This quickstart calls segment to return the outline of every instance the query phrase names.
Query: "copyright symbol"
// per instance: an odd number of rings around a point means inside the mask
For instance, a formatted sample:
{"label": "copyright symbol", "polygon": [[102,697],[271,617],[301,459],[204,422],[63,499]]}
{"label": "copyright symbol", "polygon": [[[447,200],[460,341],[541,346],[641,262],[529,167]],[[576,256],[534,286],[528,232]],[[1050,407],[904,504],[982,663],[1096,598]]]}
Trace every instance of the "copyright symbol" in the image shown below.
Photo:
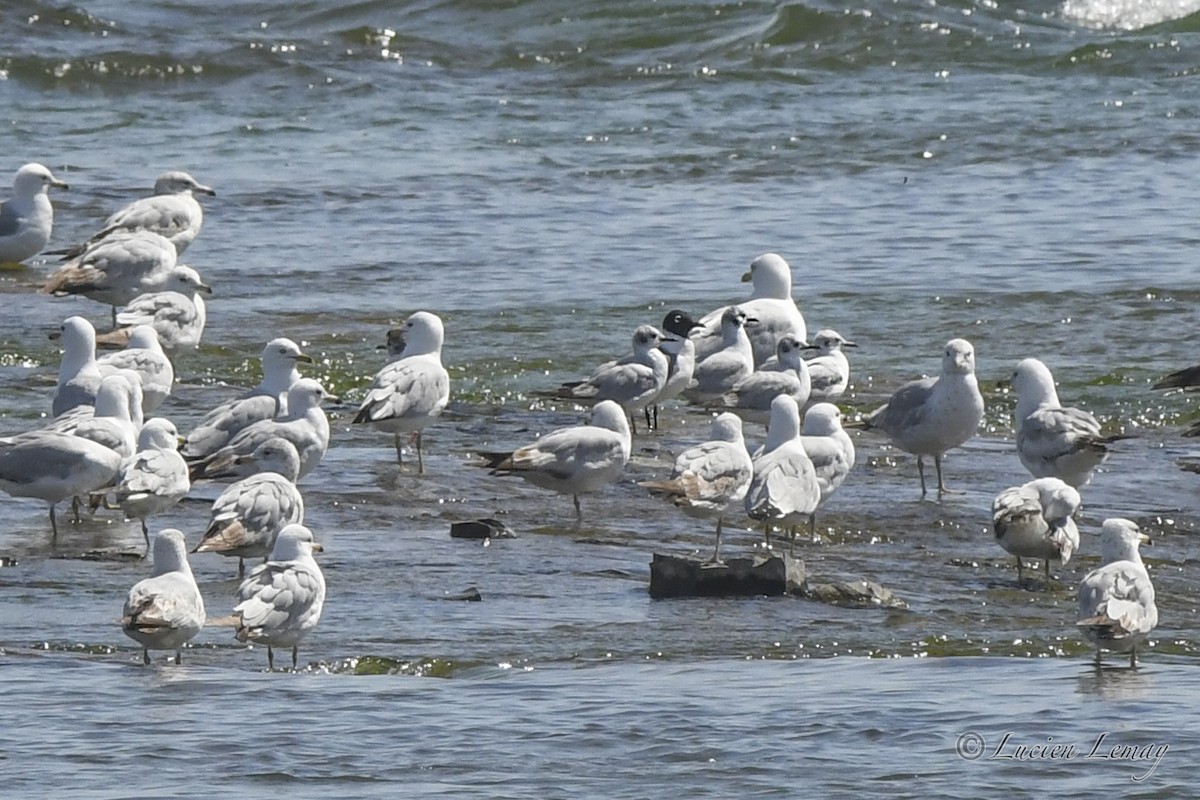
{"label": "copyright symbol", "polygon": [[978,733],[973,731],[968,731],[961,734],[957,739],[955,745],[956,754],[961,758],[967,760],[978,760],[984,754],[985,742],[984,737]]}

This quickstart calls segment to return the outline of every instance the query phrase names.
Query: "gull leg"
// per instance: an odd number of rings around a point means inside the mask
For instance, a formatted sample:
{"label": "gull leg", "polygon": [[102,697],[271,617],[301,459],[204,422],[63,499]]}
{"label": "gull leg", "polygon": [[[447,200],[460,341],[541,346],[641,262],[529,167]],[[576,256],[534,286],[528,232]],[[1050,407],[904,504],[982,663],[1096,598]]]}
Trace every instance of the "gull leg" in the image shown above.
{"label": "gull leg", "polygon": [[176,650],[175,657],[174,661],[175,665],[181,665],[181,650]]}
{"label": "gull leg", "polygon": [[423,460],[422,434],[420,430],[416,434],[416,439],[418,459],[418,470],[419,474],[424,474]]}
{"label": "gull leg", "polygon": [[1018,585],[1021,586],[1023,579],[1023,566],[1021,558],[1017,555],[1016,558],[1018,573]]}
{"label": "gull leg", "polygon": [[652,421],[651,406],[647,405],[647,406],[643,408],[647,427],[647,430],[653,430],[656,426]]}
{"label": "gull leg", "polygon": [[401,467],[403,466],[402,449],[402,441],[401,434],[398,432],[394,434],[394,442],[398,463]]}
{"label": "gull leg", "polygon": [[1102,666],[1101,651],[1099,647],[1097,647],[1094,664],[1097,670],[1101,669]]}
{"label": "gull leg", "polygon": [[944,483],[940,455],[935,455],[934,460],[937,473],[939,495],[950,494],[964,494],[965,490],[953,490],[947,487]]}
{"label": "gull leg", "polygon": [[243,578],[245,573],[244,564],[244,558],[240,557],[238,559],[238,577],[239,579]]}
{"label": "gull leg", "polygon": [[922,488],[921,497],[924,498],[927,496],[927,492],[924,469],[923,456],[917,455],[917,465]]}
{"label": "gull leg", "polygon": [[49,510],[49,515],[52,527],[52,544],[56,544],[58,533],[56,520],[55,505],[50,503]]}
{"label": "gull leg", "polygon": [[1050,559],[1046,557],[1045,562],[1045,580],[1044,591],[1049,591],[1050,589],[1051,574],[1050,569]]}
{"label": "gull leg", "polygon": [[764,520],[764,532],[766,547],[767,551],[771,549],[770,536],[770,530],[771,526],[769,520]]}
{"label": "gull leg", "polygon": [[293,645],[292,652],[292,664],[293,672],[297,671],[298,655],[298,645]]}
{"label": "gull leg", "polygon": [[273,671],[273,652],[272,648],[269,644],[267,648],[268,660],[268,671]]}
{"label": "gull leg", "polygon": [[707,563],[716,565],[722,563],[719,557],[719,552],[721,540],[723,517],[718,515],[716,531],[716,541],[712,557]]}
{"label": "gull leg", "polygon": [[797,535],[797,525],[792,525],[789,529],[789,555],[794,556],[795,548],[795,543]]}
{"label": "gull leg", "polygon": [[1135,669],[1137,665],[1136,656],[1136,647],[1131,648],[1130,657],[1130,668]]}
{"label": "gull leg", "polygon": [[814,511],[809,518],[810,540],[815,541],[815,530],[816,512]]}
{"label": "gull leg", "polygon": [[117,326],[117,306],[110,306],[111,310],[112,328],[115,330]]}
{"label": "gull leg", "polygon": [[577,519],[581,521],[583,516],[582,514],[580,502],[578,495],[573,495],[573,500],[574,506],[576,513]]}
{"label": "gull leg", "polygon": [[143,661],[144,665],[150,665],[151,661],[148,651],[148,649],[143,648]]}
{"label": "gull leg", "polygon": [[150,552],[150,543],[148,533],[148,527],[144,518],[140,520],[143,535],[146,545],[146,551],[143,556],[143,558],[147,557]]}
{"label": "gull leg", "polygon": [[72,496],[72,509],[74,517],[74,521],[77,525],[81,520],[79,509],[80,505],[78,496]]}
{"label": "gull leg", "polygon": [[631,431],[631,435],[636,435],[637,431],[635,419],[634,415],[631,413],[628,417]]}
{"label": "gull leg", "polygon": [[659,425],[658,420],[658,414],[659,408],[657,404],[654,404],[653,409],[653,426],[654,430],[658,430]]}

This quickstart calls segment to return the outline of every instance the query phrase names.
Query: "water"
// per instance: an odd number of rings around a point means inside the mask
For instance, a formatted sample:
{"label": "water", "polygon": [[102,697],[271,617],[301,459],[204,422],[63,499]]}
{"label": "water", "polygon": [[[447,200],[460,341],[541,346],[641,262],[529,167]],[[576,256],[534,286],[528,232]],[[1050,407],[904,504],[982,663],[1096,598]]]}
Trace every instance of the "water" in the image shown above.
{"label": "water", "polygon": [[[9,3],[0,14],[0,99],[7,167],[40,159],[73,185],[56,196],[55,245],[83,239],[109,211],[146,191],[159,171],[182,167],[219,191],[186,258],[215,288],[204,346],[177,363],[182,385],[163,408],[183,428],[257,376],[256,354],[267,337],[288,334],[319,360],[313,373],[340,395],[328,459],[302,486],[331,592],[323,621],[301,650],[301,674],[264,674],[265,653],[235,644],[229,629],[208,627],[176,666],[146,667],[115,624],[126,589],[145,574],[139,528],[109,515],[67,526],[53,549],[42,504],[2,499],[0,594],[0,676],[11,711],[0,744],[15,795],[115,797],[285,791],[298,796],[492,795],[496,797],[858,794],[866,786],[893,795],[1092,797],[1100,785],[1147,798],[1183,793],[1196,731],[1174,702],[1194,691],[1196,478],[1174,464],[1196,450],[1178,432],[1196,413],[1195,398],[1149,392],[1154,377],[1197,361],[1196,170],[1195,4],[1179,3],[661,3],[262,3],[228,0],[219,4]],[[958,335],[974,342],[989,410],[982,435],[947,458],[948,481],[966,494],[920,503],[913,460],[860,435],[858,468],[820,517],[819,539],[798,549],[817,579],[877,579],[907,603],[907,610],[842,609],[796,599],[650,602],[645,589],[652,552],[707,552],[712,529],[676,515],[635,487],[708,431],[703,415],[670,408],[660,434],[638,437],[627,481],[584,502],[585,522],[575,526],[570,501],[469,467],[472,450],[517,446],[584,413],[531,397],[627,349],[633,328],[678,306],[701,311],[742,296],[741,270],[766,249],[787,256],[810,328],[832,327],[858,342],[846,412],[870,409],[904,380],[936,370],[943,342]],[[1064,399],[1095,411],[1109,430],[1133,433],[1084,493],[1085,529],[1114,514],[1134,518],[1156,538],[1147,554],[1163,620],[1141,670],[1096,670],[1073,629],[1074,585],[1096,561],[1092,538],[1046,592],[1023,586],[988,531],[990,498],[1026,478],[1011,448],[1011,399],[993,383],[1031,353],[1054,368]],[[397,470],[388,437],[348,425],[389,323],[423,307],[444,317],[454,396],[445,420],[426,431],[426,476]],[[107,308],[33,293],[48,264],[0,275],[0,412],[4,430],[29,428],[48,407],[58,354],[43,334],[72,312],[105,323]],[[1154,772],[1100,759],[961,760],[953,748],[966,730],[997,742],[1092,744],[1099,737],[1170,745]],[[235,582],[232,562],[200,555],[193,560],[212,617],[229,613]],[[447,538],[451,521],[499,514],[519,536],[487,546]],[[195,542],[219,487],[207,484],[155,526],[180,526]],[[727,528],[728,552],[750,550],[754,536]],[[475,585],[483,603],[445,600]]]}

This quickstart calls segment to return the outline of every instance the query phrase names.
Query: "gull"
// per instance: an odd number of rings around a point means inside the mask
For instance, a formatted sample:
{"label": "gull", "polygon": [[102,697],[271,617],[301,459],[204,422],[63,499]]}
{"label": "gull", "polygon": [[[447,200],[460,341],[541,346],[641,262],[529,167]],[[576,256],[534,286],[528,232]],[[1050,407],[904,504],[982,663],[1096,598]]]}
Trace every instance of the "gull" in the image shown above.
{"label": "gull", "polygon": [[[856,454],[852,440],[842,427],[840,410],[833,403],[822,402],[812,406],[805,414],[800,438],[805,451],[813,465],[820,491],[819,505],[823,505],[828,499],[844,482],[855,464]],[[810,536],[815,536],[815,510],[810,520]]]}
{"label": "gull", "polygon": [[128,304],[117,316],[117,324],[121,327],[97,337],[97,341],[107,344],[122,346],[127,343],[134,327],[151,324],[157,332],[162,349],[172,357],[185,348],[198,347],[206,322],[206,305],[200,293],[211,294],[213,289],[204,283],[197,272],[190,267],[179,265],[172,270],[168,284],[169,290],[140,295]]}
{"label": "gull", "polygon": [[1076,624],[1087,638],[1097,645],[1096,666],[1101,666],[1101,650],[1130,653],[1130,666],[1135,668],[1137,649],[1157,625],[1158,619],[1154,588],[1138,550],[1140,543],[1150,543],[1149,537],[1139,531],[1137,525],[1126,519],[1115,518],[1104,520],[1101,537],[1101,566],[1084,576],[1079,588],[1079,620]]}
{"label": "gull", "polygon": [[897,448],[916,455],[923,497],[927,495],[923,457],[932,455],[936,469],[939,496],[950,491],[944,484],[941,465],[943,454],[973,437],[983,417],[984,405],[975,374],[975,354],[972,345],[964,339],[952,339],[944,349],[941,375],[909,382],[894,393],[888,402],[864,418],[859,426],[866,430],[878,429],[884,433]]}
{"label": "gull", "polygon": [[296,382],[288,392],[288,411],[285,415],[269,420],[262,420],[247,427],[231,438],[227,445],[203,460],[192,464],[192,478],[246,477],[249,473],[245,465],[236,464],[237,457],[250,454],[262,443],[274,437],[286,438],[296,448],[300,463],[298,478],[303,478],[318,466],[328,448],[330,433],[329,423],[321,404],[325,400],[338,401],[315,379],[305,378]]}
{"label": "gull", "polygon": [[1101,433],[1100,424],[1091,413],[1072,407],[1064,408],[1059,400],[1051,373],[1044,363],[1035,358],[1027,358],[1019,362],[1010,380],[1018,398],[1014,421],[1017,453],[1021,462],[1034,477],[1057,477],[1077,489],[1089,482],[1095,469],[1109,456],[1108,444],[1125,436],[1106,437]]}
{"label": "gull", "polygon": [[1019,486],[1006,489],[998,494],[992,504],[993,528],[998,545],[1016,558],[1018,570],[1018,584],[1022,579],[1022,558],[1043,559],[1045,563],[1046,589],[1050,587],[1050,559],[1058,559],[1065,565],[1080,545],[1079,532],[1073,518],[1081,507],[1081,498],[1077,490],[1059,479],[1051,477],[1036,479]]}
{"label": "gull", "polygon": [[319,622],[327,588],[323,575],[312,554],[323,550],[320,544],[315,543],[312,532],[302,524],[288,524],[279,534],[267,562],[254,568],[237,590],[238,603],[233,612],[237,621],[236,638],[242,642],[250,641],[267,645],[268,669],[273,670],[273,646],[292,647],[292,669],[296,670],[298,658],[298,644]]}
{"label": "gull", "polygon": [[168,239],[148,230],[115,235],[102,239],[53,273],[39,291],[57,297],[80,295],[111,306],[114,327],[116,323],[117,307],[127,305],[138,295],[167,290],[173,270],[177,265],[176,249]]}
{"label": "gull", "polygon": [[769,421],[772,401],[779,395],[786,394],[794,398],[799,408],[803,408],[808,402],[811,390],[811,378],[803,353],[808,344],[789,333],[778,340],[777,360],[771,369],[760,369],[744,377],[719,399],[720,406],[737,414],[748,421],[764,424]]}
{"label": "gull", "polygon": [[694,339],[697,351],[697,360],[693,370],[693,384],[684,393],[689,400],[702,403],[715,400],[731,390],[738,382],[752,373],[754,368],[753,350],[744,327],[751,320],[741,308],[734,306],[726,309],[721,317],[720,334],[702,334],[707,338],[720,337],[720,348],[702,357],[701,339]]}
{"label": "gull", "polygon": [[114,374],[102,380],[97,393],[92,416],[79,420],[74,426],[74,435],[95,442],[115,451],[122,458],[127,458],[136,451],[139,434],[133,423],[130,410],[131,394],[129,380],[122,374]]}
{"label": "gull", "polygon": [[174,381],[174,371],[172,363],[161,347],[156,329],[151,325],[139,325],[132,329],[129,340],[124,350],[109,353],[95,360],[103,377],[121,370],[129,370],[137,375],[142,394],[139,404],[143,414],[155,411],[171,393]]}
{"label": "gull", "polygon": [[24,433],[0,441],[0,490],[14,497],[31,497],[48,502],[54,541],[58,534],[55,510],[56,504],[68,498],[92,493],[111,485],[121,462],[121,456],[112,449],[72,434],[43,430]]}
{"label": "gull", "polygon": [[238,558],[238,578],[244,576],[244,558],[268,557],[278,534],[286,525],[303,522],[304,506],[303,499],[295,484],[299,470],[299,457],[294,446],[286,440],[276,437],[267,440],[258,446],[253,453],[238,458],[239,465],[255,464],[258,472],[231,485],[222,492],[212,505],[210,521],[200,543],[193,552],[214,552]]}
{"label": "gull", "polygon": [[257,385],[238,397],[211,410],[187,436],[187,442],[182,451],[187,460],[194,461],[210,456],[228,443],[230,439],[242,430],[259,421],[268,420],[287,414],[287,395],[291,387],[302,378],[296,366],[301,362],[312,364],[314,359],[304,353],[296,343],[286,338],[276,338],[266,343],[261,354],[263,377]]}
{"label": "gull", "polygon": [[594,406],[590,425],[557,429],[526,446],[510,452],[479,452],[486,461],[480,465],[491,469],[493,474],[518,475],[533,485],[560,493],[572,495],[577,518],[582,519],[579,495],[599,490],[620,478],[630,457],[631,435],[624,411],[612,400],[603,400]]}
{"label": "gull", "polygon": [[153,196],[137,200],[114,213],[104,222],[99,231],[82,244],[59,252],[69,258],[76,256],[99,241],[117,232],[149,231],[161,235],[170,240],[178,253],[182,254],[198,234],[203,222],[203,209],[194,197],[196,193],[215,196],[215,190],[200,184],[185,171],[168,171],[159,175],[155,183]]}
{"label": "gull", "polygon": [[36,255],[44,249],[51,235],[53,223],[53,209],[48,194],[48,187],[67,189],[68,185],[54,177],[50,170],[38,163],[29,163],[19,168],[14,179],[12,196],[0,202],[0,264],[22,262]]}
{"label": "gull", "polygon": [[711,440],[686,450],[677,457],[669,481],[640,481],[639,485],[650,490],[653,495],[664,497],[689,516],[716,518],[716,541],[712,557],[704,563],[721,564],[719,553],[724,514],[730,504],[740,503],[745,496],[753,474],[753,466],[744,441],[741,418],[729,411],[715,417],[712,424]]}
{"label": "gull", "polygon": [[402,466],[401,432],[416,432],[418,472],[423,474],[422,430],[441,414],[449,400],[449,376],[441,361],[444,331],[440,318],[431,313],[422,311],[411,315],[401,327],[404,350],[377,373],[352,423],[367,423],[380,430],[393,433],[398,463]]}
{"label": "gull", "polygon": [[[774,253],[765,253],[751,261],[750,270],[742,276],[742,282],[751,282],[752,288],[751,297],[737,305],[754,321],[747,329],[753,349],[754,366],[759,366],[776,353],[779,338],[790,333],[802,341],[807,339],[807,328],[803,317],[791,296],[792,286],[791,268],[782,257]],[[723,314],[730,306],[716,309],[699,320],[705,330],[691,334],[696,341],[698,359],[702,360],[719,346],[709,335],[719,332]]]}
{"label": "gull", "polygon": [[771,525],[776,524],[789,530],[790,546],[793,553],[797,526],[806,521],[811,524],[821,498],[821,489],[813,463],[807,454],[801,438],[799,408],[794,398],[782,394],[772,401],[771,416],[766,443],[753,457],[753,477],[744,499],[744,508],[751,519],[763,521],[769,546]]}
{"label": "gull", "polygon": [[147,421],[139,435],[137,452],[123,460],[118,471],[114,493],[115,500],[125,513],[126,518],[139,520],[148,550],[150,544],[146,519],[172,508],[191,491],[187,465],[178,451],[180,439],[175,425],[165,418],[154,418]]}
{"label": "gull", "polygon": [[181,648],[199,633],[206,620],[203,600],[188,562],[183,533],[176,529],[165,529],[156,536],[153,545],[153,573],[151,577],[138,582],[130,590],[123,609],[122,630],[143,647],[143,664],[150,665],[149,650],[175,650],[175,665],[181,664]]}
{"label": "gull", "polygon": [[845,347],[857,347],[856,343],[841,336],[837,331],[830,329],[821,329],[812,339],[809,349],[818,351],[819,355],[805,360],[811,380],[810,406],[823,402],[833,402],[843,394],[848,386],[850,370],[848,359],[841,349]]}
{"label": "gull", "polygon": [[666,401],[680,396],[692,384],[696,357],[695,344],[689,336],[691,331],[699,326],[698,322],[685,312],[680,310],[671,310],[664,318],[662,331],[673,336],[666,336],[658,348],[667,356],[669,369],[665,384],[655,399],[653,428],[657,428],[657,407]]}
{"label": "gull", "polygon": [[82,317],[72,315],[63,322],[57,334],[51,334],[51,338],[61,338],[63,350],[56,391],[52,403],[52,414],[56,417],[77,406],[84,405],[93,405],[102,376],[95,359],[96,333],[91,323]]}
{"label": "gull", "polygon": [[538,396],[560,399],[573,399],[591,402],[608,399],[616,402],[630,417],[632,429],[633,410],[646,408],[649,421],[649,407],[658,397],[666,383],[670,367],[667,356],[659,347],[665,336],[652,325],[640,325],[632,336],[633,354],[599,366],[587,380],[562,384],[558,389],[547,392],[537,392]]}

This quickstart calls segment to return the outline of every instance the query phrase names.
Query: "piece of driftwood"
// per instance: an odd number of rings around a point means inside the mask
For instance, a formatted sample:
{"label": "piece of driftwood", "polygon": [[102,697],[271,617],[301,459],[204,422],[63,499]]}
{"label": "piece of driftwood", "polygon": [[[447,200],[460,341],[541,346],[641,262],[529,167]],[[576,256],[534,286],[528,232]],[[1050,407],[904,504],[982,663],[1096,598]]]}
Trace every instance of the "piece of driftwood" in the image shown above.
{"label": "piece of driftwood", "polygon": [[694,559],[656,553],[650,566],[651,574],[649,593],[654,598],[687,597],[728,597],[773,596],[798,592],[803,584],[806,576],[804,562],[785,554],[756,555],[751,558],[729,558],[722,564],[710,564]]}
{"label": "piece of driftwood", "polygon": [[472,586],[461,592],[444,595],[441,599],[445,600],[460,601],[477,602],[482,601],[482,595],[476,587]]}
{"label": "piece of driftwood", "polygon": [[513,531],[502,522],[491,518],[451,523],[450,534],[451,538],[476,539],[515,538]]}

